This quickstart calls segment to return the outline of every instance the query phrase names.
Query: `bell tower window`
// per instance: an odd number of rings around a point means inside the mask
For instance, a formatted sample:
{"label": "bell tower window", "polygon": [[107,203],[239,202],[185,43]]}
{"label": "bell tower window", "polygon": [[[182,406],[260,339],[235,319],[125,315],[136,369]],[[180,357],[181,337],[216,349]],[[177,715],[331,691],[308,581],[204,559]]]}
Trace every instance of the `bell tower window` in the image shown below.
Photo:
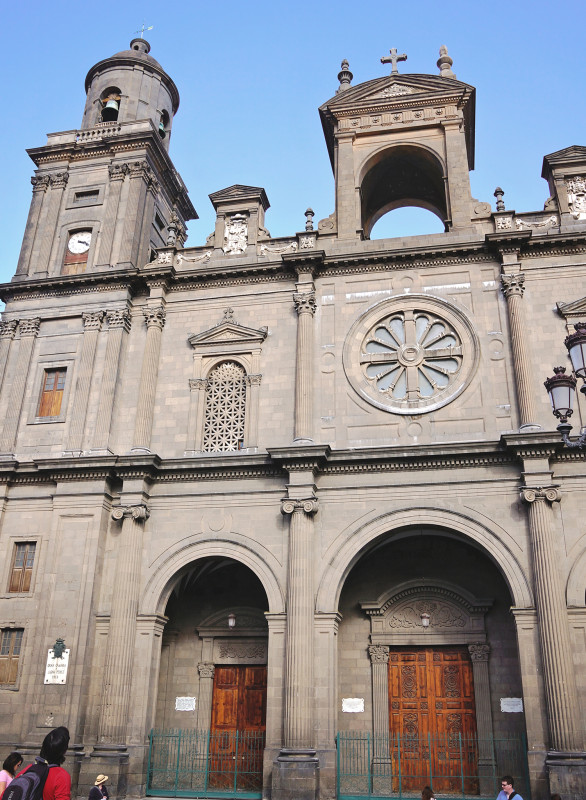
{"label": "bell tower window", "polygon": [[100,99],[101,105],[101,121],[106,122],[113,122],[118,120],[121,100],[121,94],[118,88],[112,87],[103,92]]}
{"label": "bell tower window", "polygon": [[163,139],[167,137],[170,118],[168,112],[164,110],[161,114],[158,131],[161,138]]}

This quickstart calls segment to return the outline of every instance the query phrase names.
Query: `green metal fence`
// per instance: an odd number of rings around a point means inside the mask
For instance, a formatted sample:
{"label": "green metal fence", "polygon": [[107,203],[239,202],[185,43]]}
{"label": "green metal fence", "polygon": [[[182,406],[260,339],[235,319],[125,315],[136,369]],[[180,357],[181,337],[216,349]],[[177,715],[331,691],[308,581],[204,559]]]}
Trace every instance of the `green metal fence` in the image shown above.
{"label": "green metal fence", "polygon": [[207,798],[238,797],[254,800],[262,797],[262,772],[265,732],[249,731],[232,732],[172,729],[174,730],[152,730],[150,736],[146,794],[167,797],[196,797]]}
{"label": "green metal fence", "polygon": [[458,734],[417,736],[396,734],[377,736],[367,733],[340,732],[337,736],[337,800],[361,800],[365,798],[421,798],[421,788],[428,784],[437,795],[471,800],[494,799],[501,789],[500,779],[503,774],[515,775],[515,788],[525,800],[531,800],[526,745],[523,737],[504,739],[481,739]]}

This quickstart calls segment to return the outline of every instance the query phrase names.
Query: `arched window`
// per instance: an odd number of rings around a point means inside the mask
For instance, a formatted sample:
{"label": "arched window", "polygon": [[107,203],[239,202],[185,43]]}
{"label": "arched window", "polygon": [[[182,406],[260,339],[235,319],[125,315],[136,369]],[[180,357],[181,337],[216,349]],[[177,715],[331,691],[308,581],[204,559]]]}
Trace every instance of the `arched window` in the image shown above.
{"label": "arched window", "polygon": [[103,92],[100,98],[101,105],[100,114],[102,122],[113,122],[118,120],[121,100],[121,93],[119,89],[115,87],[110,87]]}
{"label": "arched window", "polygon": [[220,452],[241,450],[244,446],[246,395],[246,371],[235,361],[223,361],[210,371],[206,384],[203,443],[203,452]]}
{"label": "arched window", "polygon": [[167,135],[169,124],[170,118],[168,112],[164,109],[161,114],[158,131],[161,138],[164,139]]}

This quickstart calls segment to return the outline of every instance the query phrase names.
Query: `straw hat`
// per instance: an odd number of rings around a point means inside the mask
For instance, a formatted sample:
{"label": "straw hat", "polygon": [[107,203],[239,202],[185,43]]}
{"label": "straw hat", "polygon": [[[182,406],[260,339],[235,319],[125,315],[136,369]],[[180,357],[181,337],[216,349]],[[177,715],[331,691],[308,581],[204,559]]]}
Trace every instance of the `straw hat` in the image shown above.
{"label": "straw hat", "polygon": [[99,774],[96,779],[95,784],[97,786],[101,784],[106,783],[108,780],[108,776],[101,774]]}

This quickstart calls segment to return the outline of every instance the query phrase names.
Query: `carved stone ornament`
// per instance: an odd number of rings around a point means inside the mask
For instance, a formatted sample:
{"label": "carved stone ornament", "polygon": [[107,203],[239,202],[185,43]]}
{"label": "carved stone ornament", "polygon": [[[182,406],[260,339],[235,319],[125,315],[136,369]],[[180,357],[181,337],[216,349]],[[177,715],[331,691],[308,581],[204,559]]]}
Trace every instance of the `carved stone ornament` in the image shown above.
{"label": "carved stone ornament", "polygon": [[469,645],[468,644],[468,648],[472,661],[488,661],[489,656],[490,652],[490,645],[483,643],[474,643]]}
{"label": "carved stone ornament", "polygon": [[316,513],[318,509],[318,499],[314,497],[301,500],[285,499],[281,500],[281,512],[286,515],[301,511],[308,515],[312,515]]}
{"label": "carved stone ornament", "polygon": [[531,220],[515,218],[515,226],[517,230],[557,227],[559,227],[559,220],[556,215],[552,215],[543,220]]}
{"label": "carved stone ornament", "polygon": [[262,374],[247,374],[245,377],[245,381],[248,386],[260,386],[262,379]]}
{"label": "carved stone ornament", "polygon": [[225,254],[241,254],[245,253],[248,242],[248,221],[246,216],[241,214],[236,214],[226,220],[225,225],[224,240],[222,249]]}
{"label": "carved stone ornament", "polygon": [[413,94],[414,90],[409,87],[395,83],[390,86],[385,88],[380,94],[384,97],[390,97],[403,96]]}
{"label": "carved stone ornament", "polygon": [[496,231],[507,230],[512,229],[513,225],[513,220],[512,216],[505,216],[496,218]]}
{"label": "carved stone ornament", "polygon": [[199,677],[202,678],[212,679],[214,676],[215,666],[211,663],[198,663],[198,669]]}
{"label": "carved stone ornament", "polygon": [[111,164],[108,168],[110,181],[123,181],[126,176],[130,170],[128,164]]}
{"label": "carved stone ornament", "polygon": [[551,504],[555,502],[561,502],[562,495],[561,492],[557,486],[551,486],[547,487],[523,487],[520,491],[521,500],[528,503],[533,503],[539,500],[544,500]]}
{"label": "carved stone ornament", "polygon": [[501,275],[501,287],[504,294],[507,299],[513,295],[523,296],[525,289],[525,273],[516,273],[518,274]]}
{"label": "carved stone ornament", "polygon": [[303,235],[299,237],[299,245],[300,249],[313,249],[316,245],[316,237],[309,235]]}
{"label": "carved stone ornament", "polygon": [[239,660],[246,661],[256,659],[262,659],[266,657],[266,644],[262,642],[219,642],[219,655],[221,659]]}
{"label": "carved stone ornament", "polygon": [[189,386],[192,391],[195,390],[202,391],[206,389],[208,384],[208,380],[204,378],[197,378],[193,379],[189,379]]}
{"label": "carved stone ornament", "polygon": [[304,313],[308,313],[314,315],[317,307],[316,302],[315,292],[309,292],[305,293],[296,293],[293,295],[293,299],[297,313],[300,315]]}
{"label": "carved stone ornament", "polygon": [[296,241],[291,241],[279,246],[270,246],[266,244],[261,244],[260,249],[260,255],[273,254],[282,254],[288,252],[296,252],[298,248],[298,245]]}
{"label": "carved stone ornament", "polygon": [[372,663],[389,663],[389,647],[385,645],[369,645],[368,650],[369,655]]}
{"label": "carved stone ornament", "polygon": [[18,320],[11,320],[9,321],[4,321],[0,322],[0,339],[5,338],[14,339],[14,338],[18,324]]}
{"label": "carved stone ornament", "polygon": [[138,504],[140,505],[126,506],[119,506],[112,510],[112,519],[119,521],[126,517],[127,518],[131,518],[136,521],[145,521],[150,517],[150,512],[145,504]]}
{"label": "carved stone ornament", "polygon": [[569,208],[573,218],[578,220],[582,219],[586,219],[586,177],[582,176],[576,176],[573,178],[566,180],[567,195]]}
{"label": "carved stone ornament", "polygon": [[211,249],[198,256],[190,257],[185,256],[181,253],[177,253],[176,258],[178,264],[181,264],[183,262],[192,263],[196,263],[201,262],[205,263],[210,260],[212,253]]}
{"label": "carved stone ornament", "polygon": [[21,337],[34,336],[38,334],[40,326],[41,319],[38,317],[35,318],[19,320],[19,332]]}
{"label": "carved stone ornament", "polygon": [[402,607],[389,617],[388,625],[392,629],[412,629],[424,627],[421,616],[424,612],[429,615],[429,627],[436,629],[447,629],[462,628],[466,626],[467,618],[462,612],[451,605],[441,602],[422,600]]}
{"label": "carved stone ornament", "polygon": [[165,311],[161,305],[159,307],[143,309],[143,313],[147,327],[147,328],[154,327],[158,327],[161,331],[165,324]]}
{"label": "carved stone ornament", "polygon": [[86,331],[91,330],[100,330],[104,316],[104,311],[99,311],[97,312],[84,312],[82,315],[83,324]]}
{"label": "carved stone ornament", "polygon": [[128,332],[131,326],[131,316],[128,309],[123,309],[119,310],[106,311],[106,318],[110,328],[123,328]]}
{"label": "carved stone ornament", "polygon": [[60,172],[54,174],[50,176],[51,184],[52,188],[60,189],[65,188],[68,182],[69,178],[69,174],[66,172]]}
{"label": "carved stone ornament", "polygon": [[173,254],[169,252],[161,252],[158,253],[156,262],[157,264],[170,265],[173,263]]}
{"label": "carved stone ornament", "polygon": [[149,166],[148,161],[144,160],[140,160],[132,163],[129,167],[130,178],[150,178],[153,174]]}
{"label": "carved stone ornament", "polygon": [[33,188],[33,192],[41,191],[45,192],[48,188],[50,184],[50,179],[49,175],[44,175],[40,176],[35,176],[31,177],[31,183]]}

